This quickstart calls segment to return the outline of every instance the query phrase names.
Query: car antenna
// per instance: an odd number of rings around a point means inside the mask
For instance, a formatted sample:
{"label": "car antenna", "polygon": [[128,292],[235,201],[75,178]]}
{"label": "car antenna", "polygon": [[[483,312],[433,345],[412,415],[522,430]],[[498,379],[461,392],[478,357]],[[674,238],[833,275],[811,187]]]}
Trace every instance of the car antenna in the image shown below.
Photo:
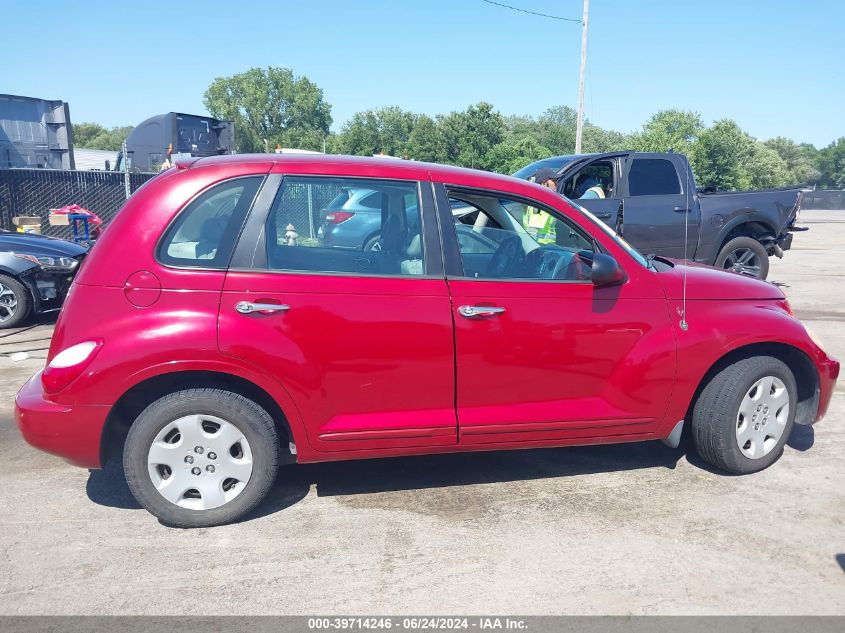
{"label": "car antenna", "polygon": [[685,195],[686,209],[684,215],[684,245],[683,243],[684,262],[682,286],[682,300],[681,319],[679,325],[681,330],[685,332],[688,330],[688,323],[686,319],[687,301],[687,271],[688,261],[687,257],[688,241],[688,219],[690,212],[690,202],[689,198],[690,194],[690,173],[691,167],[686,160],[686,176]]}

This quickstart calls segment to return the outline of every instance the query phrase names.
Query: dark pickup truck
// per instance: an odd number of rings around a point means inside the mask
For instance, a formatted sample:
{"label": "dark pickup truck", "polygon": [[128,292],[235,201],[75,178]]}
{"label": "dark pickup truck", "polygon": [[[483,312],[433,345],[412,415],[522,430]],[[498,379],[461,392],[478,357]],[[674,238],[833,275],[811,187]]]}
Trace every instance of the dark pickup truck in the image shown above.
{"label": "dark pickup truck", "polygon": [[514,176],[529,180],[542,167],[555,168],[558,192],[585,208],[612,227],[640,251],[681,259],[685,258],[762,279],[766,278],[769,269],[768,256],[780,256],[792,246],[792,231],[803,230],[794,226],[802,197],[801,189],[790,189],[737,192],[713,192],[697,190],[690,166],[685,156],[673,153],[614,152],[616,153],[560,156],[537,161],[516,172]]}

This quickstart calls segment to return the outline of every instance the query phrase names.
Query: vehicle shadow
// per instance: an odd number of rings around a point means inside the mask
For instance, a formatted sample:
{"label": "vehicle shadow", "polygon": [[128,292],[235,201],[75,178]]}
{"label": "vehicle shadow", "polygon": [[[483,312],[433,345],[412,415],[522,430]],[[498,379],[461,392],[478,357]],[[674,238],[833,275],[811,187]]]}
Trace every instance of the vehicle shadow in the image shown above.
{"label": "vehicle shadow", "polygon": [[[280,467],[275,485],[262,503],[241,521],[248,521],[273,514],[299,503],[314,486],[317,497],[347,496],[465,486],[470,485],[568,477],[660,467],[674,469],[683,457],[694,467],[724,477],[733,476],[709,465],[700,458],[692,446],[691,438],[686,432],[678,449],[672,449],[656,441],[624,444],[431,455],[377,459],[286,465]],[[86,488],[89,499],[97,504],[122,509],[140,509],[126,484],[122,464],[113,460],[103,470],[91,470]],[[795,450],[804,451],[813,446],[813,427],[795,426],[787,444]],[[837,555],[837,561],[845,568],[845,555]]]}
{"label": "vehicle shadow", "polygon": [[[709,473],[724,477],[740,477],[744,476],[726,472],[707,463],[700,457],[694,447],[692,438],[688,431],[688,428],[685,428],[681,446],[684,449],[688,463]],[[814,431],[812,426],[795,424],[785,445],[795,450],[802,452],[809,450],[814,445]]]}
{"label": "vehicle shadow", "polygon": [[793,449],[802,452],[809,450],[814,444],[814,430],[813,426],[795,424],[786,444]]}
{"label": "vehicle shadow", "polygon": [[835,556],[835,560],[839,565],[841,569],[845,572],[845,553],[840,553]]}
{"label": "vehicle shadow", "polygon": [[142,509],[134,498],[126,482],[123,466],[121,460],[111,460],[103,469],[95,470],[89,470],[89,476],[86,486],[86,494],[91,501],[100,505],[122,509]]}
{"label": "vehicle shadow", "polygon": [[659,467],[674,469],[685,452],[682,448],[670,449],[658,441],[626,444],[468,453],[460,453],[282,466],[276,484],[266,500],[243,520],[249,520],[272,514],[292,505],[315,487],[317,496],[344,496],[455,487],[471,485],[554,478]]}
{"label": "vehicle shadow", "polygon": [[[291,464],[280,467],[275,485],[261,505],[241,520],[247,521],[276,513],[300,502],[314,486],[317,496],[344,496],[465,486],[469,485],[567,477],[606,472],[611,472],[660,467],[674,469],[685,452],[683,448],[671,449],[656,441],[611,445],[432,455],[306,464]],[[121,463],[115,459],[103,469],[90,471],[85,491],[90,500],[100,505],[122,509],[140,509],[128,487]]]}

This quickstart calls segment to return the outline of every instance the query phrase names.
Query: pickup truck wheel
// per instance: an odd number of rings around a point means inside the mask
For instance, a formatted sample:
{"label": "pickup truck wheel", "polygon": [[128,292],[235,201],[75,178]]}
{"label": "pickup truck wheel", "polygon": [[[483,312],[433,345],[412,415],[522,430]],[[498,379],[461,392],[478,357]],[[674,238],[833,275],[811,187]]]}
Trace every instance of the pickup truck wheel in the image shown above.
{"label": "pickup truck wheel", "polygon": [[0,275],[0,329],[16,327],[27,319],[32,309],[32,298],[28,290],[17,280],[6,275]]}
{"label": "pickup truck wheel", "polygon": [[706,385],[694,405],[692,420],[692,435],[699,455],[708,463],[733,474],[745,474],[763,470],[779,458],[794,423],[797,387],[794,377],[788,366],[778,359],[765,355],[741,360],[722,369]]}
{"label": "pickup truck wheel", "polygon": [[278,461],[278,441],[272,417],[256,403],[238,394],[219,389],[197,388],[171,393],[150,404],[138,417],[130,428],[124,448],[123,460],[128,485],[137,501],[164,524],[176,527],[210,527],[235,521],[256,507],[266,496],[274,482]]}
{"label": "pickup truck wheel", "polygon": [[764,246],[758,241],[751,237],[741,236],[731,240],[722,248],[715,262],[715,266],[740,274],[757,278],[762,280],[766,279],[769,268],[768,254]]}

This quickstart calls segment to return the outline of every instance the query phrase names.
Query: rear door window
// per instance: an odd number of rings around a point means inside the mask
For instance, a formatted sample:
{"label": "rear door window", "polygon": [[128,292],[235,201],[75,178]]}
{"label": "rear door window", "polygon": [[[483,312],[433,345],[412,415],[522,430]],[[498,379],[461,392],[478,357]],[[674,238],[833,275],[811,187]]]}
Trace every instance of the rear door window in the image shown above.
{"label": "rear door window", "polygon": [[681,194],[680,184],[675,167],[671,161],[663,159],[643,159],[634,159],[629,173],[628,180],[629,195],[634,196],[661,195]]}
{"label": "rear door window", "polygon": [[198,196],[182,210],[166,232],[157,249],[158,260],[165,265],[205,268],[226,268],[245,217],[250,208],[263,180],[264,176],[251,176],[226,181],[213,186]]}
{"label": "rear door window", "polygon": [[271,270],[322,273],[344,273],[354,275],[379,275],[420,276],[424,274],[424,251],[422,241],[418,182],[407,181],[322,177],[290,177],[285,177],[268,216],[265,231],[267,265]]}

